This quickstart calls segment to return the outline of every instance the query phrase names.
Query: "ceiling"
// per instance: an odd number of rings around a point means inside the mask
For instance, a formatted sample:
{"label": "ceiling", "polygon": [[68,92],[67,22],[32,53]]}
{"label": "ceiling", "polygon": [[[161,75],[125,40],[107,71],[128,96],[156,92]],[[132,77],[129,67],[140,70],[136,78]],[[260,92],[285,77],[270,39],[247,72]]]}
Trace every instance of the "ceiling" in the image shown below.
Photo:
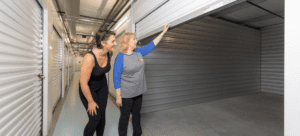
{"label": "ceiling", "polygon": [[[131,5],[130,0],[52,0],[56,2],[58,9],[58,11],[62,17],[63,21],[68,33],[70,40],[72,48],[76,55],[82,56],[92,49],[94,45],[91,44],[92,39],[99,30],[100,29],[109,29],[113,28],[116,23],[121,18],[123,14],[127,12]],[[238,24],[260,30],[265,27],[284,23],[284,0],[236,0],[241,2],[240,3],[211,14],[209,16],[217,18]],[[111,10],[110,16],[108,16]],[[106,17],[107,19],[106,23],[105,21]]]}
{"label": "ceiling", "polygon": [[[99,30],[111,29],[122,16],[123,13],[127,11],[122,9],[130,8],[130,0],[53,0],[56,5],[54,5],[58,8],[58,12],[62,17],[64,23],[64,27],[66,28],[74,53],[79,56],[82,56],[92,49],[94,45],[91,44],[92,40],[95,35]],[[110,11],[112,13],[109,15]],[[105,23],[105,18],[107,20]]]}
{"label": "ceiling", "polygon": [[214,17],[231,22],[249,27],[256,29],[262,29],[262,28],[270,26],[284,23],[284,0],[243,0],[245,1],[241,3],[230,7],[212,14],[210,16]]}

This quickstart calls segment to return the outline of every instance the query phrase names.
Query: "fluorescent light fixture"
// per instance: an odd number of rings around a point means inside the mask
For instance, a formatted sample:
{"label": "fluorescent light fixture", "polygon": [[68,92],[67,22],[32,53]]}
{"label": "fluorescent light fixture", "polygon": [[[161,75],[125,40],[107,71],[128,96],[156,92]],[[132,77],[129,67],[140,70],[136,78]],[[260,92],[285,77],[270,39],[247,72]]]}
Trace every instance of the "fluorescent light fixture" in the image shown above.
{"label": "fluorescent light fixture", "polygon": [[121,27],[122,27],[130,21],[131,20],[127,20]]}
{"label": "fluorescent light fixture", "polygon": [[62,17],[63,16],[60,16],[60,19],[63,23]]}
{"label": "fluorescent light fixture", "polygon": [[117,23],[119,24],[114,28],[114,30],[118,29],[118,27],[126,21],[129,17],[128,15],[122,19],[121,22]]}
{"label": "fluorescent light fixture", "polygon": [[90,22],[92,20],[82,19],[78,19],[84,21],[89,21]]}

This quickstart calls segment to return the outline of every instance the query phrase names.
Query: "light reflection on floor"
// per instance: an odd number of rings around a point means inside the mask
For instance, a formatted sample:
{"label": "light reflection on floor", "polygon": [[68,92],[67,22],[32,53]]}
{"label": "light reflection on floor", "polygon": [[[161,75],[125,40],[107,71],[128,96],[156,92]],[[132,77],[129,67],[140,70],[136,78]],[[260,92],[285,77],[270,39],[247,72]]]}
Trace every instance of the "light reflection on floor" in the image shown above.
{"label": "light reflection on floor", "polygon": [[[57,122],[53,136],[81,136],[83,135],[83,131],[85,126],[88,121],[88,117],[86,113],[86,111],[80,100],[78,92],[79,86],[78,86],[80,74],[78,71],[74,76],[73,80],[70,87],[69,88],[67,97],[65,101]],[[118,136],[118,124],[120,113],[119,109],[116,107],[110,99],[108,99],[106,111],[106,124],[105,129],[104,136]],[[128,130],[128,136],[132,135],[132,125],[129,121]],[[93,135],[96,136],[96,134]]]}

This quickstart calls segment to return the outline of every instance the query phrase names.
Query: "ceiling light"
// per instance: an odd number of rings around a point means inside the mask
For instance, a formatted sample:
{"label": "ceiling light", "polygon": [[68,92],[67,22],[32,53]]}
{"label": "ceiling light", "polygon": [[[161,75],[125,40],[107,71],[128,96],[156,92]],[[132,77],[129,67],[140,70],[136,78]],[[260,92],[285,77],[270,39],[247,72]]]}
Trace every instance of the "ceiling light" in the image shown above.
{"label": "ceiling light", "polygon": [[83,19],[79,19],[82,21],[89,21],[91,20]]}
{"label": "ceiling light", "polygon": [[120,27],[122,27],[130,21],[128,20],[127,19],[126,23],[125,23]]}
{"label": "ceiling light", "polygon": [[121,21],[122,22],[119,22],[115,28],[114,29],[114,30],[118,29],[118,27],[126,21],[129,17],[128,15],[124,17]]}
{"label": "ceiling light", "polygon": [[60,19],[63,23],[62,17],[60,15]]}

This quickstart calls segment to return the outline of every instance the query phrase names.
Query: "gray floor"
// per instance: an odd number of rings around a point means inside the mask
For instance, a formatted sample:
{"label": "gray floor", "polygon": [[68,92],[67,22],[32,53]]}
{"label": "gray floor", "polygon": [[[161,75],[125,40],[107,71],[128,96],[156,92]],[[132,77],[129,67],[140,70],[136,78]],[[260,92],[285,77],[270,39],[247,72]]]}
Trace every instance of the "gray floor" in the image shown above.
{"label": "gray floor", "polygon": [[[219,100],[193,105],[177,108],[162,111],[143,114],[141,120],[143,132],[145,136],[283,136],[283,115],[284,111],[283,102],[283,96],[263,93],[258,93],[249,95]],[[59,116],[53,128],[55,128],[53,136],[82,136],[85,124],[87,123],[88,119],[87,115],[78,95],[79,71],[75,75],[71,85],[68,89],[66,99],[62,101],[61,112],[56,116]],[[108,102],[106,112],[106,119],[105,136],[117,136],[117,125],[120,114],[119,110],[111,99],[108,99]],[[128,136],[132,136],[132,124],[129,122]]]}
{"label": "gray floor", "polygon": [[283,136],[284,125],[284,113],[283,96],[263,93],[257,93],[249,95],[231,98],[214,101],[193,105],[172,109],[156,112],[144,114],[142,116],[142,125],[143,131],[147,131],[149,136]]}
{"label": "gray floor", "polygon": [[[84,107],[79,97],[78,91],[79,85],[78,87],[80,73],[78,71],[74,76],[73,80],[65,100],[62,108],[57,122],[55,128],[53,135],[54,136],[81,136],[83,135],[83,131],[85,126],[88,121],[88,116]],[[106,111],[106,124],[105,129],[104,136],[117,136],[118,134],[118,122],[120,114],[119,110],[109,98],[108,101]],[[129,121],[128,132],[128,136],[132,135],[132,125]],[[96,136],[96,134],[93,135]]]}

